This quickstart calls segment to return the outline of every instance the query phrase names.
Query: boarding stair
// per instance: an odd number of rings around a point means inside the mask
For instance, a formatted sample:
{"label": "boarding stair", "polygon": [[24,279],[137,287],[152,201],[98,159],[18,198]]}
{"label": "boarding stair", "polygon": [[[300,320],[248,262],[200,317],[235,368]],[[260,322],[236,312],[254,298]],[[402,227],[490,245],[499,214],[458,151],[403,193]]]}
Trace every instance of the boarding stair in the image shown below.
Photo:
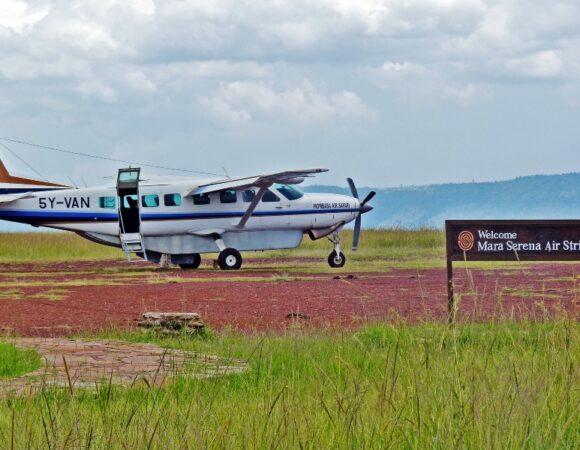
{"label": "boarding stair", "polygon": [[147,260],[146,253],[142,235],[139,233],[120,233],[120,239],[123,251],[126,257],[129,262],[131,261],[131,254],[138,254]]}

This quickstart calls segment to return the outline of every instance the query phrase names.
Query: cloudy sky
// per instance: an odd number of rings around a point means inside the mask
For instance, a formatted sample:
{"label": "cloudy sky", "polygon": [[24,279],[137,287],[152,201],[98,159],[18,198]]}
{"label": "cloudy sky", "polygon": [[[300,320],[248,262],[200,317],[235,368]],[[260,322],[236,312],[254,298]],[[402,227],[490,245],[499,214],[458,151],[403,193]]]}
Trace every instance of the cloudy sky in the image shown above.
{"label": "cloudy sky", "polygon": [[[580,3],[576,0],[499,1],[487,0],[122,0],[86,0],[44,1],[0,0],[0,136],[109,157],[202,171],[242,175],[281,169],[320,166],[333,170],[318,181],[340,185],[348,175],[364,185],[385,186],[502,179],[529,174],[580,171]],[[48,178],[93,183],[113,174],[118,164],[89,160],[3,142]],[[17,172],[30,174],[30,169],[2,146],[0,155]]]}

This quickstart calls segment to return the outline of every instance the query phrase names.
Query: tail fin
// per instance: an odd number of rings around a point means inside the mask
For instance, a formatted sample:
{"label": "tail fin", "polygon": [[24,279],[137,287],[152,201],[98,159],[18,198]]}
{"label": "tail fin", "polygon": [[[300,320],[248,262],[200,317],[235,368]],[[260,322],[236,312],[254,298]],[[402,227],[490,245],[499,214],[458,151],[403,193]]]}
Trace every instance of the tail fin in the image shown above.
{"label": "tail fin", "polygon": [[53,187],[60,187],[65,188],[69,186],[53,183],[31,179],[12,176],[8,171],[2,161],[0,159],[0,183],[11,184],[28,185],[32,186]]}

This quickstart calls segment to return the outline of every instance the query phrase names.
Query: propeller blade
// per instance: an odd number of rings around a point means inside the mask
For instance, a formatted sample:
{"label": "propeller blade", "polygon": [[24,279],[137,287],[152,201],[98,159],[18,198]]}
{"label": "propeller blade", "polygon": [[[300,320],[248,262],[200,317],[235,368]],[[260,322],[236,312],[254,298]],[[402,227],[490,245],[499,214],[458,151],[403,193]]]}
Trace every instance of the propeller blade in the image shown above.
{"label": "propeller blade", "polygon": [[376,194],[376,192],[375,191],[371,191],[365,198],[361,203],[361,206],[363,206],[371,200]]}
{"label": "propeller blade", "polygon": [[351,179],[353,178],[347,178],[347,181],[349,185],[353,197],[354,197],[357,199],[359,199],[359,197],[357,189],[353,180]]}
{"label": "propeller blade", "polygon": [[356,252],[358,248],[359,238],[360,238],[361,224],[361,215],[359,214],[356,219],[355,224],[353,238],[353,245],[352,250]]}

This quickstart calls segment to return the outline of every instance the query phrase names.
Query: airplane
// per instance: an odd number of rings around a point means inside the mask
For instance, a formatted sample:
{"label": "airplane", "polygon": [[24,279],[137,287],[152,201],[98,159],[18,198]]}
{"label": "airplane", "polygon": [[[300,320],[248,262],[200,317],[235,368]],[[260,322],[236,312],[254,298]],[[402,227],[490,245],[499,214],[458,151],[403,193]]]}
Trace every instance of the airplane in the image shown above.
{"label": "airplane", "polygon": [[308,177],[329,171],[321,168],[294,170],[240,178],[218,177],[213,178],[161,177],[141,179],[141,168],[123,168],[118,170],[116,185],[90,188],[77,188],[61,184],[12,176],[0,159],[0,220],[15,222],[74,232],[87,239],[100,244],[121,248],[130,262],[133,255],[155,263],[171,263],[183,269],[198,269],[203,253],[219,253],[217,263],[222,270],[239,270],[242,265],[241,251],[252,251],[297,248],[307,233],[313,241],[328,236],[334,247],[328,257],[330,267],[337,268],[345,266],[346,258],[341,250],[339,232],[346,224],[354,221],[353,251],[358,248],[361,226],[361,216],[373,209],[368,203],[376,194],[372,191],[361,201],[352,178],[347,180],[353,196],[317,193],[305,193],[296,187]]}

